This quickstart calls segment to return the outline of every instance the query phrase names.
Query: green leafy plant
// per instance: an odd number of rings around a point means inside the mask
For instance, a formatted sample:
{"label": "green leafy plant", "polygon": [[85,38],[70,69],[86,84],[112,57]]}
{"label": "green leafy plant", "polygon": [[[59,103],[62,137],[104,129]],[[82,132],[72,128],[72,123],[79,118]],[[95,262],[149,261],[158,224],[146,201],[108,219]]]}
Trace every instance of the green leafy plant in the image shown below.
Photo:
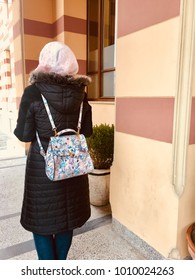
{"label": "green leafy plant", "polygon": [[87,140],[88,147],[94,166],[95,169],[107,169],[111,166],[113,161],[114,141],[114,125],[102,124],[98,125],[94,125],[93,128],[93,133]]}

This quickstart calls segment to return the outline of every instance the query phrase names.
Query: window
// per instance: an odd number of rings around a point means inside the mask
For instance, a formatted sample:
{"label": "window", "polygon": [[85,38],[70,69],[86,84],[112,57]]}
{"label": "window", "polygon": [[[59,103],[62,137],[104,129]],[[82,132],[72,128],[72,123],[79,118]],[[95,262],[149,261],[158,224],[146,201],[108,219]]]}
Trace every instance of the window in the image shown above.
{"label": "window", "polygon": [[92,82],[88,88],[88,95],[89,99],[93,100],[104,99],[109,99],[114,98],[114,90],[115,68],[115,0],[88,0],[88,60],[87,71],[88,75],[92,78]]}

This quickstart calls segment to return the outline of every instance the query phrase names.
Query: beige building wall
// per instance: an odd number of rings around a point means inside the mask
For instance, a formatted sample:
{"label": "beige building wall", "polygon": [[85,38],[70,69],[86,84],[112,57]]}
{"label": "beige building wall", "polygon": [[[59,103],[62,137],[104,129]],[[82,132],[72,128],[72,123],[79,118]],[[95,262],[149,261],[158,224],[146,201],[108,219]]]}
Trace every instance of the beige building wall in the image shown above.
{"label": "beige building wall", "polygon": [[[173,183],[173,144],[175,99],[177,92],[177,82],[180,40],[180,1],[158,1],[159,9],[155,6],[155,1],[147,1],[148,10],[144,12],[140,1],[118,0],[118,29],[116,75],[116,125],[114,159],[111,175],[110,196],[113,218],[151,246],[166,258],[183,258],[188,255],[185,237],[186,228],[195,216],[193,202],[194,192],[191,187],[195,183],[192,163],[195,149],[189,145],[188,176],[185,191],[180,198],[176,192]],[[127,23],[129,17],[129,26]]]}
{"label": "beige building wall", "polygon": [[127,97],[131,96],[136,97],[159,97],[163,96],[170,97],[175,96],[176,78],[177,67],[176,67],[178,56],[178,47],[179,17],[170,19],[158,24],[156,24],[125,36],[119,37],[117,41],[117,78],[116,87],[117,97]]}
{"label": "beige building wall", "polygon": [[105,124],[105,123],[111,125],[111,124],[115,124],[115,103],[113,102],[100,102],[90,101],[90,105],[92,106],[92,117],[93,125]]}
{"label": "beige building wall", "polygon": [[178,198],[174,191],[172,184],[172,149],[171,145],[135,136],[131,136],[121,133],[116,132],[115,139],[115,146],[114,163],[111,171],[111,193],[110,198],[113,217],[128,229],[149,244],[164,256],[168,257],[171,251],[176,247],[177,237],[178,210],[179,202]]}

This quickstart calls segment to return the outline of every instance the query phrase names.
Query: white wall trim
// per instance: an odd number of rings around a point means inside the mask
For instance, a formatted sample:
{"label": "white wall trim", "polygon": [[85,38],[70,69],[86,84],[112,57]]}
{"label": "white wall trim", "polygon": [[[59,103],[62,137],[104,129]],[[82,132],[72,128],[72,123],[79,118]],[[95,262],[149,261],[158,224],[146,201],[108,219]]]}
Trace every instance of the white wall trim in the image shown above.
{"label": "white wall trim", "polygon": [[181,0],[180,7],[180,16],[181,20],[180,29],[179,48],[178,61],[177,82],[175,102],[174,124],[173,139],[173,184],[177,195],[180,196],[182,195],[186,182],[186,175],[187,155],[189,143],[190,123],[191,112],[192,90],[192,79],[194,51],[195,35],[195,0]]}

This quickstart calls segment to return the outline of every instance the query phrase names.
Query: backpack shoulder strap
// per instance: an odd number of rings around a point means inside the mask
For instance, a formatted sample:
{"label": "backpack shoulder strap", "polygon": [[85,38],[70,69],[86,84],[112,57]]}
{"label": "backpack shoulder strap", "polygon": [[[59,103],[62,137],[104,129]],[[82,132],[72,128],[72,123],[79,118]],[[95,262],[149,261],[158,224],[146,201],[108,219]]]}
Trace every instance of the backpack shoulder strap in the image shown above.
{"label": "backpack shoulder strap", "polygon": [[56,131],[57,129],[53,120],[49,107],[48,103],[45,97],[41,94],[42,99],[48,115],[50,123],[51,123],[52,129],[55,133],[56,136],[57,133]]}

